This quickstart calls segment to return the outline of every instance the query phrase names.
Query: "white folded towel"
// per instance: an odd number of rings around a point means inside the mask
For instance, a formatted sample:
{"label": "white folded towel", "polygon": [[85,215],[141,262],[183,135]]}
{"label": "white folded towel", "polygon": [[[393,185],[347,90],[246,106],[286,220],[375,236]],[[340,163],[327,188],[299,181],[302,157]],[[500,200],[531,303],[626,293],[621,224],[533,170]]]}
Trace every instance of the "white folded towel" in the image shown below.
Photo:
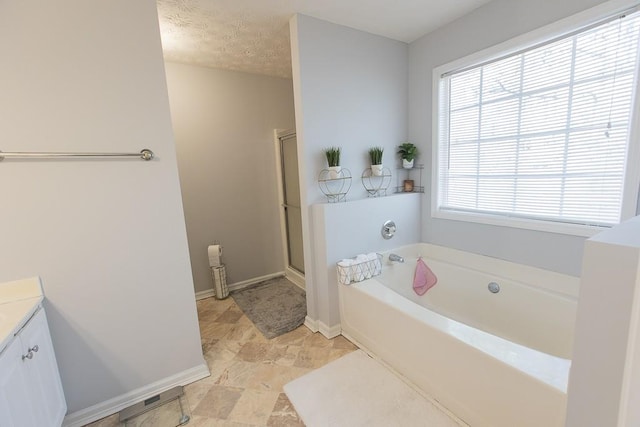
{"label": "white folded towel", "polygon": [[338,267],[337,269],[338,277],[338,281],[340,284],[349,285],[352,280],[352,267],[354,263],[354,259],[343,259],[337,263]]}
{"label": "white folded towel", "polygon": [[367,256],[363,254],[358,254],[355,259],[356,266],[355,267],[355,271],[356,281],[361,281],[372,277],[372,273],[369,268],[369,261]]}
{"label": "white folded towel", "polygon": [[372,274],[374,276],[381,274],[381,263],[379,262],[377,253],[373,252],[366,255],[369,263],[369,267]]}

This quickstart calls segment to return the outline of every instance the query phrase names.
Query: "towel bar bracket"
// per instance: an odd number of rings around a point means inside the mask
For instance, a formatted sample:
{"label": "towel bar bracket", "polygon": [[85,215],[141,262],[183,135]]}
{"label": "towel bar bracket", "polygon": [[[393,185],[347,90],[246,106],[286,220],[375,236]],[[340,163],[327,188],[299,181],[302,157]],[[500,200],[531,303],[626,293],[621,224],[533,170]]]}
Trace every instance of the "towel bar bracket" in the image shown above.
{"label": "towel bar bracket", "polygon": [[154,154],[151,150],[147,149],[143,149],[140,153],[141,155],[141,159],[142,159],[146,161],[152,160],[154,158]]}

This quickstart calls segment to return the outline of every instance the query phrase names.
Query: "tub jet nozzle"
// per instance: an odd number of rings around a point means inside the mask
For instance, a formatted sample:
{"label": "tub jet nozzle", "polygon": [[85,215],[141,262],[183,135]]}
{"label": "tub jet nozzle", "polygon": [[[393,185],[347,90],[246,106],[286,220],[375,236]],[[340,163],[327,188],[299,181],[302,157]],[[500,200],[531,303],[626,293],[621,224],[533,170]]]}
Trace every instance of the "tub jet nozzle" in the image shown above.
{"label": "tub jet nozzle", "polygon": [[395,262],[404,263],[404,258],[396,254],[393,254],[393,253],[389,255],[389,261]]}

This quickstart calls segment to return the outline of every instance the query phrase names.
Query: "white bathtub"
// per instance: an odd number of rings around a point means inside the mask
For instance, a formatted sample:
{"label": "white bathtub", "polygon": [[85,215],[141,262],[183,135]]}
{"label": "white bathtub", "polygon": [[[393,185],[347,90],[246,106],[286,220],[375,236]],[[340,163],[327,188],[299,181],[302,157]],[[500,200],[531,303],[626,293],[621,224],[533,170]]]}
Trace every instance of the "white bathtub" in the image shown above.
{"label": "white bathtub", "polygon": [[[346,286],[339,285],[341,324],[343,334],[377,357],[471,426],[504,427],[544,427],[563,426],[566,412],[566,396],[579,282],[578,278],[433,245],[418,244],[391,251],[405,257],[405,264],[390,263],[385,253],[382,276]],[[414,293],[412,287],[414,268],[420,254],[438,278],[438,283],[422,297]],[[490,282],[499,283],[499,293],[492,293],[487,289]]]}

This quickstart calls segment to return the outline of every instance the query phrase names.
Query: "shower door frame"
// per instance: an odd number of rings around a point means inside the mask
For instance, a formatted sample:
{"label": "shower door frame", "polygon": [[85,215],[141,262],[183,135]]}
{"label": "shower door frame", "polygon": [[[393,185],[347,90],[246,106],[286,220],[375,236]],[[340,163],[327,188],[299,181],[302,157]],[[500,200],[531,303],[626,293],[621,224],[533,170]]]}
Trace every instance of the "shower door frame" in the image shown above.
{"label": "shower door frame", "polygon": [[274,130],[274,144],[276,156],[275,155],[277,173],[278,189],[278,198],[281,229],[281,235],[283,252],[284,268],[285,276],[299,287],[305,290],[305,275],[294,267],[290,265],[290,258],[288,236],[286,210],[284,188],[284,174],[282,162],[281,139],[297,135],[295,129],[288,129],[286,130]]}

